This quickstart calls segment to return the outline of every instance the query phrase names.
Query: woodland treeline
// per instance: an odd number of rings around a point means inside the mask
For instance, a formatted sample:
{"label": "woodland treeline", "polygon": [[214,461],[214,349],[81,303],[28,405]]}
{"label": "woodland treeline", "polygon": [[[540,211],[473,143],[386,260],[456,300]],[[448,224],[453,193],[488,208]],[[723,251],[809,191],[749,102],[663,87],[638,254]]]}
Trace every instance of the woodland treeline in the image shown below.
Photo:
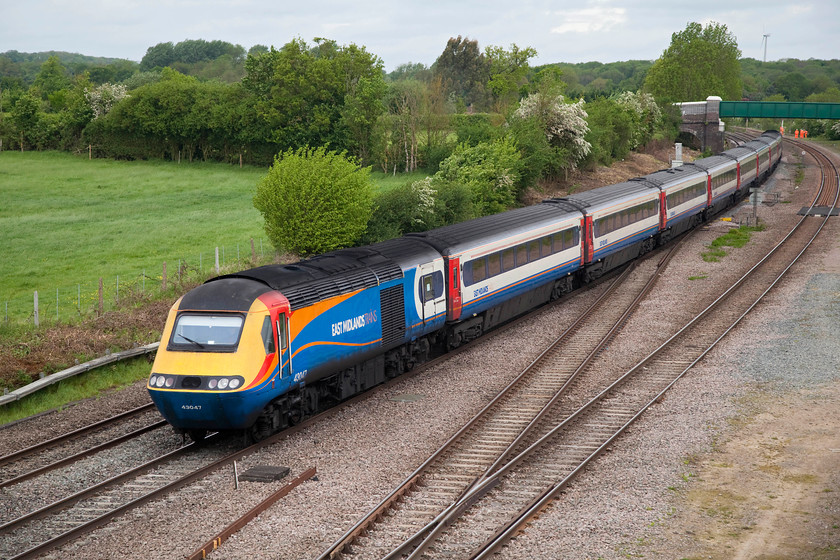
{"label": "woodland treeline", "polygon": [[[3,149],[60,149],[122,159],[168,158],[175,160],[207,160],[268,165],[279,152],[306,146],[326,146],[355,156],[362,163],[387,172],[424,169],[433,174],[460,144],[475,145],[517,132],[513,140],[524,154],[543,162],[534,180],[561,175],[576,167],[607,163],[655,137],[670,139],[676,134],[676,121],[664,102],[683,99],[652,77],[671,74],[658,71],[669,51],[660,60],[530,66],[536,52],[528,47],[479,46],[478,41],[460,37],[450,39],[432,66],[409,62],[386,74],[381,59],[363,47],[319,38],[310,43],[297,38],[278,48],[256,45],[248,49],[221,41],[192,40],[151,46],[140,63],[60,52],[0,54],[0,140]],[[731,60],[723,98],[782,99],[793,101],[840,101],[840,60],[789,60],[765,63],[741,56],[725,26],[691,26],[673,36],[671,49],[702,39],[722,45],[713,55]],[[569,137],[581,136],[592,148],[582,157],[560,133],[545,147],[525,125],[510,120],[531,95],[546,133],[547,104],[569,105],[584,99],[584,130],[570,132]],[[626,92],[652,92],[665,110],[654,123],[636,99],[627,99]],[[703,95],[704,76],[682,77],[680,81],[697,85],[689,95]]]}

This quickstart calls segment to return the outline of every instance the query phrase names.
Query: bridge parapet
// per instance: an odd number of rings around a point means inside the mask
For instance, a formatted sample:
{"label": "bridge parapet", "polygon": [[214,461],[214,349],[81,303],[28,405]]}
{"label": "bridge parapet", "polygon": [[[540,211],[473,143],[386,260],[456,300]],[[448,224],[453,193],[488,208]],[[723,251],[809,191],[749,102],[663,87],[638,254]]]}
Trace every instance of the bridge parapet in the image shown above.
{"label": "bridge parapet", "polygon": [[697,138],[701,150],[709,149],[716,152],[722,151],[724,147],[724,137],[720,120],[720,108],[721,98],[716,96],[709,96],[706,101],[677,103],[682,115],[681,131],[686,132]]}

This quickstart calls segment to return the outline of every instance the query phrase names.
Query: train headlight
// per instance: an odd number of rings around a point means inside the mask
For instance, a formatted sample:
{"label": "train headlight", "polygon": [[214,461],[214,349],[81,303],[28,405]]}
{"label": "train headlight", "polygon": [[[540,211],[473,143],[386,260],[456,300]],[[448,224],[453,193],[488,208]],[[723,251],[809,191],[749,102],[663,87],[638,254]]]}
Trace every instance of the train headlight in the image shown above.
{"label": "train headlight", "polygon": [[218,384],[218,380],[216,379],[211,379],[208,384],[208,385],[210,389],[214,389],[216,388]]}
{"label": "train headlight", "polygon": [[218,387],[219,389],[223,390],[227,388],[229,383],[229,379],[223,378],[219,380]]}
{"label": "train headlight", "polygon": [[235,378],[230,380],[229,385],[230,389],[236,389],[240,384],[240,380]]}
{"label": "train headlight", "polygon": [[167,377],[165,380],[165,384],[167,388],[171,388],[174,384],[175,378],[171,377]]}
{"label": "train headlight", "polygon": [[162,376],[158,376],[155,382],[155,386],[159,388],[163,387],[163,386],[165,382],[165,378]]}
{"label": "train headlight", "polygon": [[155,386],[157,378],[155,375],[151,376],[149,382],[149,386]]}

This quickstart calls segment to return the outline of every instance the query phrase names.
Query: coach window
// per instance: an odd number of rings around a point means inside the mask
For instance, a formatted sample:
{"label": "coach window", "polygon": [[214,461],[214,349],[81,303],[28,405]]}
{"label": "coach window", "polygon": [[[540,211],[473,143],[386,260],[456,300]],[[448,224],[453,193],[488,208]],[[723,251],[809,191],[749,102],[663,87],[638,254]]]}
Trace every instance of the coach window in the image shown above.
{"label": "coach window", "polygon": [[527,249],[525,245],[523,244],[516,247],[516,266],[519,267],[524,265],[528,263]]}
{"label": "coach window", "polygon": [[486,267],[486,257],[482,257],[466,263],[464,270],[464,284],[467,286],[483,281],[487,278]]}
{"label": "coach window", "polygon": [[495,253],[488,256],[488,277],[493,277],[501,273],[501,253]]}
{"label": "coach window", "polygon": [[271,320],[269,316],[266,316],[264,319],[261,331],[262,339],[264,344],[266,356],[275,352],[275,345],[274,336],[271,325]]}
{"label": "coach window", "polygon": [[552,254],[552,240],[551,236],[546,236],[541,239],[541,256],[544,257],[548,256]]}
{"label": "coach window", "polygon": [[502,263],[503,271],[509,271],[515,269],[515,264],[514,249],[510,248],[502,251]]}
{"label": "coach window", "polygon": [[540,243],[537,239],[528,243],[528,254],[529,262],[537,261],[540,257]]}

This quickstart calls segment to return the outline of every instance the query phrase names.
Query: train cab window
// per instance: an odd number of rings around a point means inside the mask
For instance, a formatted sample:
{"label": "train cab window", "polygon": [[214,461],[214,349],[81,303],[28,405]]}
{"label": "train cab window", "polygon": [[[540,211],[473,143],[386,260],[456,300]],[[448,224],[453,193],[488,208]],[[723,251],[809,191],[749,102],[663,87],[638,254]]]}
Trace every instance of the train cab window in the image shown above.
{"label": "train cab window", "polygon": [[514,248],[503,250],[502,255],[502,265],[503,271],[509,271],[515,269],[515,265]]}
{"label": "train cab window", "polygon": [[174,325],[170,342],[170,348],[188,351],[231,352],[236,349],[242,329],[244,318],[240,315],[217,315],[184,313],[178,316]]}
{"label": "train cab window", "polygon": [[266,355],[273,354],[275,351],[275,345],[274,334],[272,328],[270,316],[265,316],[263,323],[261,333]]}

